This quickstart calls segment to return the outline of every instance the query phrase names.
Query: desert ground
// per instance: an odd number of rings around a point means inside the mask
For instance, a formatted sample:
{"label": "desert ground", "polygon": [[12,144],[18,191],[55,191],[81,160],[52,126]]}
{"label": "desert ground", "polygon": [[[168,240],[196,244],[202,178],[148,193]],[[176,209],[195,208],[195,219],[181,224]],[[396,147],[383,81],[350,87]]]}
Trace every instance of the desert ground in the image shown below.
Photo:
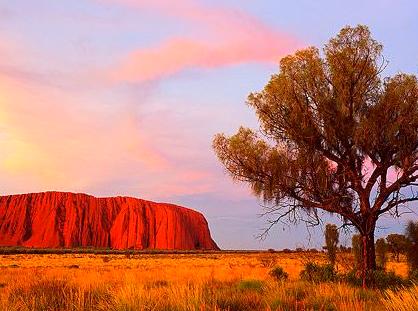
{"label": "desert ground", "polygon": [[[76,254],[18,254],[0,255],[0,310],[8,310],[180,310],[390,310],[415,310],[418,303],[418,287],[414,286],[393,290],[364,290],[340,282],[315,284],[300,280],[299,274],[308,260],[324,264],[326,260],[325,254],[304,252],[295,253],[275,252],[194,252],[190,253],[176,253]],[[407,265],[402,257],[400,262],[389,261],[387,268],[402,276],[407,275]],[[337,269],[343,271],[352,267],[353,261],[350,254],[339,254]],[[269,273],[274,266],[281,266],[289,275],[288,281],[276,281]]]}

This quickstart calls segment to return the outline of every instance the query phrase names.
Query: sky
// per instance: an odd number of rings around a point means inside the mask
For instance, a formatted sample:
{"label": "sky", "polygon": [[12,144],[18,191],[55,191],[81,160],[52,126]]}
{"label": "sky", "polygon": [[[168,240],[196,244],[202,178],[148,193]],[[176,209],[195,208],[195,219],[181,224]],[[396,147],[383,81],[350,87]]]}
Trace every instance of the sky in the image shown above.
{"label": "sky", "polygon": [[[249,93],[260,90],[277,70],[280,58],[308,46],[321,47],[345,25],[367,24],[374,37],[384,45],[384,54],[389,63],[384,75],[402,72],[418,74],[418,2],[414,0],[345,1],[217,0],[0,0],[0,194],[28,193],[52,190],[82,192],[98,196],[122,195],[183,205],[202,212],[206,216],[214,239],[223,249],[262,249],[271,248],[320,247],[323,243],[321,228],[312,229],[302,225],[281,225],[274,228],[265,240],[256,238],[267,224],[259,202],[245,186],[231,181],[216,158],[211,146],[213,136],[220,131],[231,135],[242,125],[257,128],[257,118],[245,102]],[[384,235],[391,231],[403,231],[405,217],[400,220],[382,219],[376,235]],[[349,243],[349,235],[343,235],[340,242]],[[416,213],[406,217],[416,218]]]}

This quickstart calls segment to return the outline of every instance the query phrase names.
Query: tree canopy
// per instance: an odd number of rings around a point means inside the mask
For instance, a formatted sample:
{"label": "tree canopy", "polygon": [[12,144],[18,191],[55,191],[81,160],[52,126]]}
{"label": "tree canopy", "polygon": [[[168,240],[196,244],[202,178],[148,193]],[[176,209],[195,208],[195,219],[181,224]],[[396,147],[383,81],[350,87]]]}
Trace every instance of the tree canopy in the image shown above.
{"label": "tree canopy", "polygon": [[319,223],[320,219],[319,210],[340,215],[344,223],[355,226],[363,238],[367,251],[365,265],[372,269],[376,268],[374,253],[374,231],[378,217],[386,212],[398,215],[399,206],[418,199],[417,187],[418,171],[418,83],[416,76],[400,73],[392,77],[383,78],[382,73],[387,63],[382,54],[382,45],[373,39],[367,26],[360,25],[356,27],[345,27],[324,46],[322,54],[318,48],[310,47],[281,59],[279,72],[273,75],[262,91],[249,94],[248,105],[254,109],[260,123],[259,131],[241,127],[235,135],[229,137],[223,134],[216,135],[213,144],[217,156],[233,179],[248,183],[255,194],[268,205],[267,212],[273,215],[272,225],[284,219],[298,220],[307,215],[310,221]]}

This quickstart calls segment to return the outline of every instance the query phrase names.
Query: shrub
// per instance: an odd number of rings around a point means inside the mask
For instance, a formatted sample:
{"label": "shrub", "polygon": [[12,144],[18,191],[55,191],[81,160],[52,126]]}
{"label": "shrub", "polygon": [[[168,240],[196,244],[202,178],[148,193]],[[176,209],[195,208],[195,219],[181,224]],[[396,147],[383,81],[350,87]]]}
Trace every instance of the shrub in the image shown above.
{"label": "shrub", "polygon": [[372,273],[374,277],[375,286],[380,289],[395,288],[407,285],[406,281],[401,277],[397,275],[392,271],[387,272],[383,270],[376,270],[372,272]]}
{"label": "shrub", "polygon": [[285,272],[282,267],[277,266],[271,270],[269,274],[277,281],[280,281],[288,279],[288,273]]}
{"label": "shrub", "polygon": [[[394,273],[393,271],[387,272],[383,270],[379,269],[380,270],[370,271],[367,277],[369,280],[373,280],[373,287],[383,290],[386,289],[391,289],[399,287],[408,285],[408,282],[399,276]],[[350,272],[345,275],[345,281],[350,284],[356,286],[361,286],[362,282],[361,275],[354,270]]]}
{"label": "shrub", "polygon": [[305,265],[304,271],[303,269],[300,274],[301,279],[306,281],[318,283],[319,282],[329,282],[337,280],[338,278],[333,266],[329,264],[325,265],[319,265],[315,263],[310,262]]}

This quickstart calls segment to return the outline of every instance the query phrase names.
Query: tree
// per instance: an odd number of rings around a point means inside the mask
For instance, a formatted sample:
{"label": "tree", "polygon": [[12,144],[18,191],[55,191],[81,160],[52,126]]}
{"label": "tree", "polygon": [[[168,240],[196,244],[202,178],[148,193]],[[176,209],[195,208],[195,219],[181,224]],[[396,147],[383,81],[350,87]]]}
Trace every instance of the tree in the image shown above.
{"label": "tree", "polygon": [[415,273],[418,271],[418,222],[414,222],[410,221],[407,225],[405,230],[408,243],[407,257],[410,273],[410,274]]}
{"label": "tree", "polygon": [[[320,223],[320,210],[341,216],[343,224],[354,226],[361,235],[363,246],[363,284],[365,288],[367,271],[376,269],[374,235],[377,220],[381,215],[390,213],[397,217],[399,208],[411,201],[418,200],[417,187],[418,171],[418,83],[415,75],[400,74],[383,79],[381,75],[386,65],[382,52],[382,45],[373,39],[368,28],[362,25],[355,27],[345,27],[325,45],[322,56],[318,48],[312,47],[297,52],[281,59],[279,73],[273,75],[262,91],[248,95],[248,105],[254,108],[260,123],[260,132],[241,127],[236,135],[228,137],[223,134],[216,135],[213,142],[214,151],[233,179],[248,183],[255,194],[263,200],[266,214],[270,215],[268,228],[287,219],[291,221],[305,220],[315,224]],[[410,187],[407,192],[403,191],[406,187]]]}
{"label": "tree", "polygon": [[358,234],[356,234],[352,236],[352,252],[354,257],[355,269],[357,270],[361,270],[362,268],[362,253],[363,255],[361,236]]}
{"label": "tree", "polygon": [[380,238],[376,241],[375,245],[376,253],[376,259],[377,267],[383,270],[385,269],[387,260],[387,244],[385,239],[384,238]]}
{"label": "tree", "polygon": [[335,264],[336,258],[336,253],[339,240],[339,235],[338,230],[336,225],[332,224],[327,224],[325,230],[325,241],[327,253],[330,263],[334,268]]}
{"label": "tree", "polygon": [[404,235],[400,234],[389,234],[386,239],[388,244],[389,249],[392,254],[393,258],[395,258],[398,263],[399,261],[399,257],[401,253],[406,253],[408,244],[408,240],[407,239]]}

